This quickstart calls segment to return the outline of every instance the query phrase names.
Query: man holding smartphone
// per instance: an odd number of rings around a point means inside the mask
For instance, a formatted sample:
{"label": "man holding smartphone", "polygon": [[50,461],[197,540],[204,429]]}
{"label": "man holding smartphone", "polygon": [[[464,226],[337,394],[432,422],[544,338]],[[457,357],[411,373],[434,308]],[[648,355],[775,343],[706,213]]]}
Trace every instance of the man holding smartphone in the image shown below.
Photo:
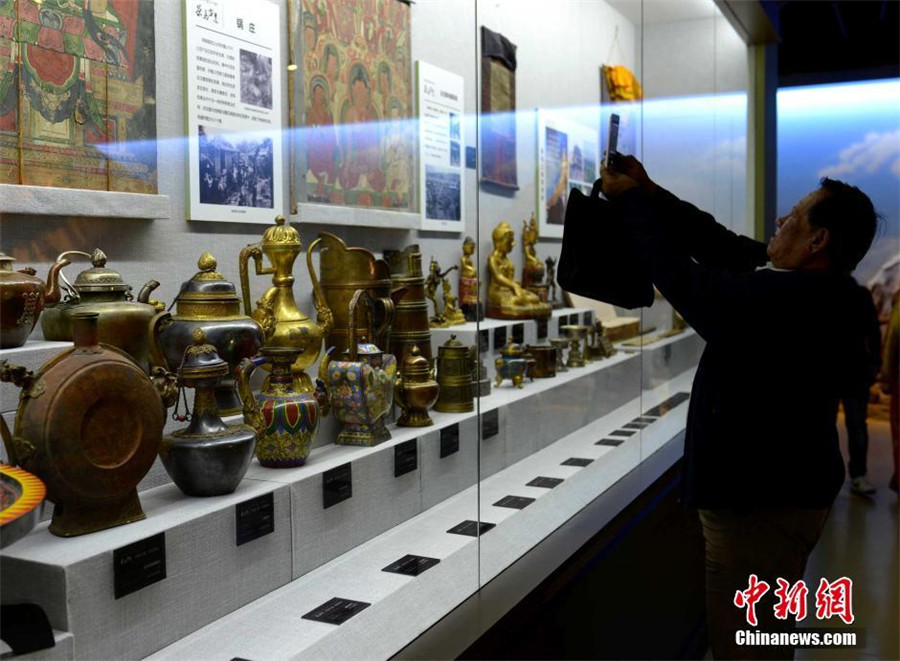
{"label": "man holding smartphone", "polygon": [[[736,641],[736,631],[750,629],[743,610],[735,606],[735,593],[747,589],[751,574],[766,582],[774,593],[780,577],[793,586],[800,578],[845,476],[836,427],[837,404],[861,361],[865,361],[866,313],[861,308],[856,284],[849,274],[871,246],[878,219],[870,199],[856,188],[828,178],[776,222],[776,235],[766,244],[732,233],[708,215],[656,185],[635,157],[619,155],[602,173],[601,189],[624,221],[646,276],[707,343],[693,383],[686,431],[682,499],[685,505],[698,510],[706,544],[707,608],[711,647],[715,658],[792,658],[791,647],[741,647]],[[760,632],[790,632],[793,618],[777,619],[769,602],[756,608]]]}

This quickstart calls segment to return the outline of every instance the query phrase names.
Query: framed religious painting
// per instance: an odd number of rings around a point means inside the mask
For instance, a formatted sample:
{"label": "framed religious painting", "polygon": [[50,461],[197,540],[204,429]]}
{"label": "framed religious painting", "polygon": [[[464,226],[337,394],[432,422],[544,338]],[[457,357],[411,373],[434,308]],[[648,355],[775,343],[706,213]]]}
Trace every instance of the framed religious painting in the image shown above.
{"label": "framed religious painting", "polygon": [[516,150],[516,46],[502,35],[482,26],[481,31],[482,44],[481,63],[482,80],[481,97],[481,181],[486,184],[510,190],[518,190]]}
{"label": "framed religious painting", "polygon": [[42,2],[38,0],[0,1],[0,183],[156,194],[157,190],[156,97],[153,0],[106,0],[102,2]]}
{"label": "framed religious painting", "polygon": [[294,132],[297,176],[301,219],[305,216],[327,223],[398,227],[418,227],[415,159],[417,134],[414,117],[410,30],[410,4],[397,0],[293,0],[295,48],[299,49],[299,75],[295,79],[295,117],[299,130]]}

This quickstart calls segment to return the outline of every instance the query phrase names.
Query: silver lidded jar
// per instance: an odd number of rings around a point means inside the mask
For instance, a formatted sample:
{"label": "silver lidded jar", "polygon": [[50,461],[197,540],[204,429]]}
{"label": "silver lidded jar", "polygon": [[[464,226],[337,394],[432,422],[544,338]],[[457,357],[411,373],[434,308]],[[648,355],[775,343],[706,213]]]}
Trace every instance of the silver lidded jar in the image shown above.
{"label": "silver lidded jar", "polygon": [[195,388],[193,411],[190,415],[178,415],[176,406],[175,420],[189,420],[189,426],[164,437],[159,452],[164,467],[177,486],[186,494],[192,496],[215,496],[233,493],[248,470],[256,444],[256,431],[246,424],[227,425],[221,420],[214,391],[221,378],[230,372],[228,363],[220,358],[214,346],[207,343],[203,329],[196,328],[193,335],[194,343],[185,350],[178,375],[180,387]]}

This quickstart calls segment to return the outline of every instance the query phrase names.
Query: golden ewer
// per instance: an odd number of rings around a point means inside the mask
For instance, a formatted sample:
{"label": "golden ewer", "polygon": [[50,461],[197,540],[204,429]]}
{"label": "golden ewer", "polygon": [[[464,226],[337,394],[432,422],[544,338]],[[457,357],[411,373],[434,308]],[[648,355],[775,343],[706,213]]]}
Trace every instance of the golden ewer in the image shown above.
{"label": "golden ewer", "polygon": [[[247,246],[240,252],[239,263],[242,293],[245,310],[261,327],[265,335],[264,348],[302,348],[292,367],[292,373],[299,389],[305,392],[314,392],[311,380],[305,371],[314,364],[320,354],[323,336],[327,335],[332,325],[332,315],[323,293],[314,280],[317,320],[313,321],[300,310],[295,302],[293,289],[294,277],[292,273],[293,265],[302,248],[299,232],[280,215],[275,218],[275,225],[268,228],[264,234],[261,242]],[[251,311],[248,266],[251,257],[255,261],[255,275],[273,275],[272,286],[267,289]],[[263,256],[268,258],[271,266],[263,267]]]}

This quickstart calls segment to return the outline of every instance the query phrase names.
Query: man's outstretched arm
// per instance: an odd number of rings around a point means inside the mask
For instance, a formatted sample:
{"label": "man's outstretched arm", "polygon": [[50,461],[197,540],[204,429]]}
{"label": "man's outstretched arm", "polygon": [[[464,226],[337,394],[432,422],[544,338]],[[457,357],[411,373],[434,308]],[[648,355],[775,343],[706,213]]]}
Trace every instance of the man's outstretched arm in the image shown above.
{"label": "man's outstretched arm", "polygon": [[681,199],[652,181],[639,161],[632,156],[621,156],[615,160],[615,171],[634,180],[640,190],[653,205],[657,214],[669,222],[678,226],[677,236],[693,259],[704,266],[741,271],[752,270],[767,263],[766,244],[735,233],[718,223],[712,215]]}

